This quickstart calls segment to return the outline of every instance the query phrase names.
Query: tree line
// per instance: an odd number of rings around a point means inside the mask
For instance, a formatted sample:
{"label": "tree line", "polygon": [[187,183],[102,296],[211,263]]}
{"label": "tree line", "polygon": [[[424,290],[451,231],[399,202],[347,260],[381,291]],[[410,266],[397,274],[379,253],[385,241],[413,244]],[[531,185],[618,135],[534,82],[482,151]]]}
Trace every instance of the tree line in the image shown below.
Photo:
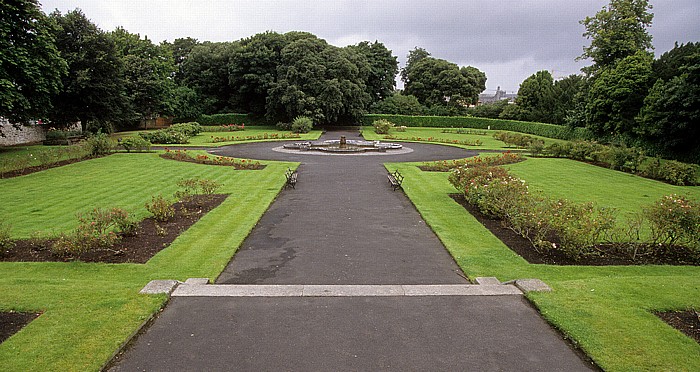
{"label": "tree line", "polygon": [[700,42],[676,43],[674,48],[655,59],[652,50],[652,37],[648,31],[653,19],[652,7],[647,0],[614,0],[594,15],[581,21],[586,30],[584,36],[591,41],[579,58],[592,61],[591,65],[584,68],[581,75],[572,75],[556,81],[548,71],[539,71],[523,81],[514,105],[504,101],[491,105],[485,105],[469,110],[472,115],[551,123],[588,128],[602,140],[620,143],[624,145],[642,147],[652,154],[692,161],[700,162],[700,54]]}
{"label": "tree line", "polygon": [[[399,71],[397,58],[380,42],[363,42],[345,47],[336,47],[308,32],[266,32],[232,42],[201,42],[190,37],[157,43],[121,28],[108,32],[100,29],[79,9],[63,14],[57,10],[47,15],[40,10],[37,0],[20,0],[0,3],[0,40],[3,52],[0,58],[0,115],[18,124],[36,119],[48,119],[52,125],[60,126],[81,121],[85,130],[91,131],[135,128],[141,120],[162,116],[196,118],[202,114],[234,112],[248,113],[273,123],[290,121],[297,116],[308,116],[317,124],[355,121],[376,104],[393,95],[395,90],[395,78]],[[420,48],[409,56],[414,61],[405,72],[406,88],[424,104],[448,106],[476,102],[478,95],[485,87],[486,76],[474,67],[460,67],[447,61],[433,58]]]}

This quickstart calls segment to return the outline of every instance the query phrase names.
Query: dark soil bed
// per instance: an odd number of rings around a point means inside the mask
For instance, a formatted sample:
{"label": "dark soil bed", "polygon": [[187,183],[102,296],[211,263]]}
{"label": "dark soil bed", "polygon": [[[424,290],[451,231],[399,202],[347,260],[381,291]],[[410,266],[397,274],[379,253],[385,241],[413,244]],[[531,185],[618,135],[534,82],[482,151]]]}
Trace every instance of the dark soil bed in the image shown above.
{"label": "dark soil bed", "polygon": [[0,343],[1,343],[20,330],[29,323],[40,315],[40,313],[22,313],[10,311],[11,312],[0,312]]}
{"label": "dark soil bed", "polygon": [[484,215],[477,209],[469,204],[462,194],[450,194],[452,198],[461,205],[494,235],[513,251],[532,264],[573,265],[605,266],[612,265],[638,265],[655,264],[678,265],[698,265],[698,262],[687,262],[688,253],[680,247],[671,254],[661,256],[643,255],[638,256],[633,260],[618,247],[614,245],[602,245],[598,247],[601,252],[596,255],[583,256],[577,260],[572,259],[559,250],[537,251],[530,241],[504,226],[500,220],[492,219]]}
{"label": "dark soil bed", "polygon": [[684,311],[676,311],[656,312],[655,314],[660,318],[670,325],[693,339],[700,344],[700,315],[697,311],[690,310]]}
{"label": "dark soil bed", "polygon": [[11,178],[25,175],[49,169],[63,166],[87,160],[98,158],[99,157],[88,157],[69,159],[45,165],[35,166],[0,173],[0,178]]}
{"label": "dark soil bed", "polygon": [[179,202],[175,204],[175,216],[166,222],[158,222],[151,218],[144,219],[140,222],[135,235],[123,237],[120,243],[109,249],[98,249],[75,256],[68,257],[56,255],[50,251],[51,240],[28,239],[15,241],[15,247],[0,251],[0,261],[25,262],[58,262],[73,261],[115,263],[144,263],[160,251],[168,246],[181,234],[207,213],[223,202],[228,195],[221,194],[213,195],[197,195],[190,201],[185,203]]}

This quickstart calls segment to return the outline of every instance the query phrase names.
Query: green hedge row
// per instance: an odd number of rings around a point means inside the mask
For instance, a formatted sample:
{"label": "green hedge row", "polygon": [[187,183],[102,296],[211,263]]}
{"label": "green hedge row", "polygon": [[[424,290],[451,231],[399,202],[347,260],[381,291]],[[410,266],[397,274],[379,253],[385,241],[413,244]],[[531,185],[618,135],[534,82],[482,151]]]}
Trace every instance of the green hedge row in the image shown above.
{"label": "green hedge row", "polygon": [[525,133],[544,137],[567,140],[588,140],[593,138],[592,133],[584,128],[577,128],[573,129],[566,126],[542,123],[472,117],[427,116],[388,115],[382,114],[367,114],[361,119],[362,125],[366,125],[370,126],[375,120],[384,119],[391,121],[398,126],[419,127],[460,128],[471,128],[482,129],[501,130]]}
{"label": "green hedge row", "polygon": [[229,114],[224,114],[204,115],[200,116],[196,121],[202,125],[207,126],[225,125],[234,124],[245,124],[246,126],[263,125],[271,125],[265,121],[264,118],[254,118],[249,114],[227,113]]}

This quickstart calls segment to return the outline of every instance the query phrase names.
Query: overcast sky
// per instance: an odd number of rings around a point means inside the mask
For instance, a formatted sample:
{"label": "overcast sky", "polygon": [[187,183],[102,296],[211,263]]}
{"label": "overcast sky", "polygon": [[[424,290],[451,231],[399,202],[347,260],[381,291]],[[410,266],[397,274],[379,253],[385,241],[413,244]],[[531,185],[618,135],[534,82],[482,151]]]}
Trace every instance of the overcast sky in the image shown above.
{"label": "overcast sky", "polygon": [[[540,70],[549,70],[557,78],[576,73],[587,63],[574,60],[590,42],[582,36],[584,29],[578,22],[587,16],[592,16],[606,4],[607,0],[472,0],[389,1],[375,0],[338,1],[328,0],[197,0],[127,0],[115,1],[93,0],[40,0],[46,13],[57,9],[65,13],[78,7],[102,29],[109,32],[120,25],[130,32],[145,35],[155,42],[190,36],[201,41],[233,41],[269,30],[283,33],[289,31],[308,31],[336,46],[345,46],[365,40],[382,42],[397,56],[402,67],[408,52],[416,46],[426,49],[435,57],[446,59],[461,66],[472,65],[487,74],[487,92],[494,92],[498,86],[509,92],[516,92],[523,79]],[[657,56],[673,47],[674,42],[700,42],[700,0],[652,0],[654,19],[651,31]]]}

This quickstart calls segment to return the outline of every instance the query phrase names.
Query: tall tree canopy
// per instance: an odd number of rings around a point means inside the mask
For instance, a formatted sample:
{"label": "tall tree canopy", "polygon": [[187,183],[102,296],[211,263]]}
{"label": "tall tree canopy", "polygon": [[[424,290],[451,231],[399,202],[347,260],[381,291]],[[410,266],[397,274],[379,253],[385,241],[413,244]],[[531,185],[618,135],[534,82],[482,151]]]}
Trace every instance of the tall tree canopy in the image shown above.
{"label": "tall tree canopy", "polygon": [[456,64],[442,59],[425,56],[420,58],[414,58],[414,62],[409,62],[405,70],[406,74],[405,89],[406,94],[413,95],[424,105],[431,106],[469,105],[477,103],[479,93],[485,89],[486,75],[472,66],[459,68]]}
{"label": "tall tree canopy", "polygon": [[[700,161],[700,144],[698,140],[700,136],[700,53],[697,49],[700,44],[695,43],[694,48],[686,46],[677,47],[656,61],[654,75],[659,77],[644,100],[644,104],[637,118],[639,125],[635,130],[637,134],[654,144],[662,152],[683,158],[694,155]],[[681,58],[670,58],[676,56]]]}
{"label": "tall tree canopy", "polygon": [[370,68],[366,84],[367,92],[371,97],[373,102],[376,102],[391,96],[395,88],[396,83],[395,78],[398,72],[398,62],[397,57],[392,55],[392,52],[381,43],[377,41],[371,43],[364,41],[354,46],[349,46],[348,48],[364,57]]}
{"label": "tall tree canopy", "polygon": [[42,12],[36,0],[0,1],[0,115],[8,118],[13,122],[18,123],[41,118],[47,115],[51,106],[51,96],[57,93],[62,86],[61,76],[66,73],[66,65],[55,46],[54,41],[55,23]]}
{"label": "tall tree canopy", "polygon": [[78,9],[62,15],[58,10],[49,16],[59,25],[55,35],[57,47],[68,65],[68,74],[63,77],[63,88],[53,99],[54,108],[50,116],[51,120],[59,124],[70,124],[81,120],[84,129],[88,129],[92,126],[100,126],[122,116],[129,103],[124,92],[123,64],[112,38],[93,23]]}
{"label": "tall tree canopy", "polygon": [[525,79],[520,85],[516,102],[521,110],[524,120],[543,122],[550,122],[552,110],[554,106],[554,79],[549,71],[543,70],[536,73]]}
{"label": "tall tree canopy", "polygon": [[118,28],[110,34],[115,43],[118,53],[122,60],[123,66],[125,90],[128,100],[128,109],[121,118],[127,128],[131,124],[138,123],[141,119],[152,118],[162,115],[170,115],[174,113],[174,102],[175,86],[173,75],[176,70],[172,52],[166,44],[162,46],[153,44],[148,38],[142,38],[137,34],[132,34],[122,28]]}
{"label": "tall tree canopy", "polygon": [[357,54],[348,49],[331,46],[323,40],[313,37],[307,37],[290,42],[281,51],[282,62],[278,69],[277,79],[269,93],[267,109],[267,119],[289,120],[299,115],[309,116],[317,123],[332,123],[344,118],[357,118],[363,114],[372,99],[367,92],[366,83],[369,71],[369,66],[364,58],[358,58]]}
{"label": "tall tree canopy", "polygon": [[595,133],[602,135],[625,135],[632,134],[636,125],[635,118],[641,108],[647,93],[652,83],[652,57],[650,53],[644,51],[640,51],[635,54],[624,58],[611,68],[602,69],[592,84],[589,91],[586,105],[587,127]]}
{"label": "tall tree canopy", "polygon": [[611,0],[609,4],[601,10],[593,17],[587,17],[580,22],[586,27],[585,37],[591,40],[591,44],[584,48],[584,54],[579,58],[592,59],[594,65],[590,67],[589,72],[594,72],[602,68],[612,66],[617,62],[640,51],[650,50],[652,46],[652,37],[647,30],[651,25],[653,18],[653,14],[649,12],[652,7],[647,0]]}

